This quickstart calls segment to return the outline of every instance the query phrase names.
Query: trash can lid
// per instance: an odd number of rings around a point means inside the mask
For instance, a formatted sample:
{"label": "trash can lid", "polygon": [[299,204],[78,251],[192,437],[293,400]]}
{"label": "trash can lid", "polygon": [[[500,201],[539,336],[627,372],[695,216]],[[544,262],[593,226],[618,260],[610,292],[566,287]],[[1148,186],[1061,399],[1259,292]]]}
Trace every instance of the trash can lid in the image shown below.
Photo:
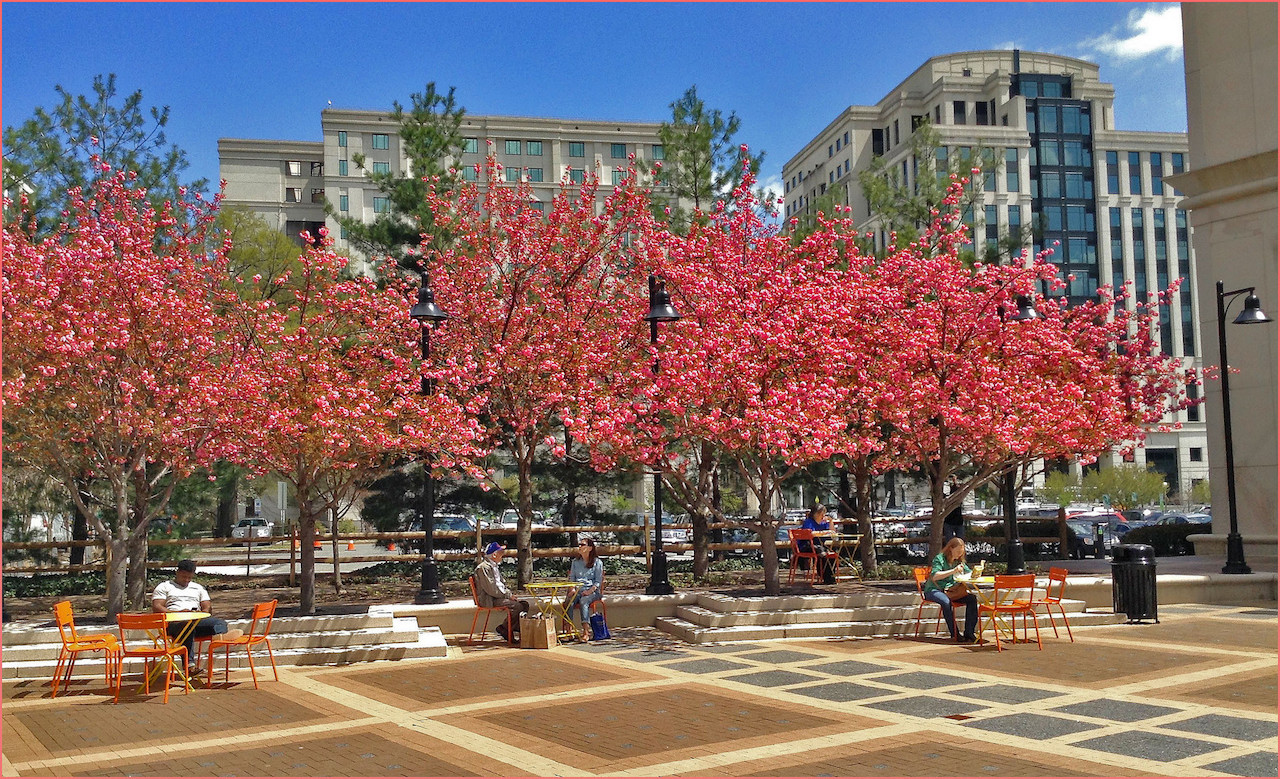
{"label": "trash can lid", "polygon": [[1154,549],[1151,545],[1143,544],[1117,544],[1112,547],[1113,562],[1149,563],[1154,565],[1155,561]]}

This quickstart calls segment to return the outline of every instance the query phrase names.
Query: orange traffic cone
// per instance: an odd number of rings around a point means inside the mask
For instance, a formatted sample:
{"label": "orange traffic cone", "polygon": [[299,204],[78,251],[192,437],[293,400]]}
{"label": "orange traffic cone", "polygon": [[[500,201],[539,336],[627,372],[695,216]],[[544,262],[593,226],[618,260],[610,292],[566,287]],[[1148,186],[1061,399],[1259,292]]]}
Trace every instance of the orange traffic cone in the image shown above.
{"label": "orange traffic cone", "polygon": [[396,544],[393,542],[389,542],[387,547],[388,551],[396,551]]}
{"label": "orange traffic cone", "polygon": [[347,547],[347,551],[354,551],[355,547],[354,542],[350,541],[348,541]]}
{"label": "orange traffic cone", "polygon": [[322,542],[318,539],[316,539],[313,544],[313,548],[316,549],[322,549]]}
{"label": "orange traffic cone", "polygon": [[296,551],[300,549],[300,540],[294,538],[293,547]]}

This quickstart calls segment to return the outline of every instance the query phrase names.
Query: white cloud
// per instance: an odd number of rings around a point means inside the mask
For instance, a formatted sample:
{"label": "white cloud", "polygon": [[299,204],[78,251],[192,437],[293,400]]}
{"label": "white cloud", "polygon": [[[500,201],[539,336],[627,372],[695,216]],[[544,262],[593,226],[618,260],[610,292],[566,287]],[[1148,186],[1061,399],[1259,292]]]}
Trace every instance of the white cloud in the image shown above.
{"label": "white cloud", "polygon": [[1183,46],[1181,15],[1179,5],[1160,5],[1130,12],[1125,23],[1100,36],[1082,41],[1081,46],[1086,49],[1125,60],[1130,60],[1161,54],[1171,61],[1181,57]]}

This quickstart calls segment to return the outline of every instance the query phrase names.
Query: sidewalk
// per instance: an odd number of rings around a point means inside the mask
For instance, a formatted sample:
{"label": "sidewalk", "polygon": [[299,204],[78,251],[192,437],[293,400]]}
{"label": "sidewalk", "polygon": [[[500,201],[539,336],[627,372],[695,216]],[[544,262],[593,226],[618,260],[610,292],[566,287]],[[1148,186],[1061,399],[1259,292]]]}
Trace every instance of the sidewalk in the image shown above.
{"label": "sidewalk", "polygon": [[997,653],[993,647],[965,647],[938,640],[842,640],[687,646],[647,628],[620,629],[615,641],[543,651],[515,650],[491,644],[450,650],[451,658],[330,668],[290,667],[255,691],[244,672],[233,672],[231,687],[172,693],[167,707],[157,696],[109,702],[100,678],[78,680],[69,696],[49,700],[46,681],[27,680],[3,684],[4,775],[78,775],[461,776],[465,775],[1046,776],[1082,775],[1275,776],[1277,772],[1277,624],[1275,608],[1173,605],[1161,608],[1161,624],[1080,628],[1073,643],[1046,630],[1043,652],[1032,643]]}

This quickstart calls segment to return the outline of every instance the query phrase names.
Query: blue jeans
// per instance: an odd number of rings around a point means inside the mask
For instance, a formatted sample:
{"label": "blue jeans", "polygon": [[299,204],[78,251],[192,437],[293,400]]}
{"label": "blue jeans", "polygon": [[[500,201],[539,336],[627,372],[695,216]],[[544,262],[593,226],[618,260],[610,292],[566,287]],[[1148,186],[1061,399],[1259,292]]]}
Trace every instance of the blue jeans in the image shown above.
{"label": "blue jeans", "polygon": [[943,538],[944,542],[949,540],[954,537],[964,539],[965,528],[963,524],[954,525],[943,522]]}
{"label": "blue jeans", "polygon": [[[197,637],[206,637],[227,632],[228,628],[226,621],[220,618],[212,616],[200,619],[183,644],[187,650],[188,663],[196,663],[197,659],[194,654],[194,642]],[[179,622],[169,624],[166,629],[167,633],[171,636],[177,636],[186,626]]]}
{"label": "blue jeans", "polygon": [[[958,636],[954,613],[953,601],[948,596],[945,591],[938,589],[931,589],[924,592],[925,598],[936,603],[941,607],[942,615],[948,627],[949,633],[953,638]],[[956,602],[965,607],[965,628],[963,636],[966,640],[974,637],[979,616],[977,598],[975,594],[970,593]]]}
{"label": "blue jeans", "polygon": [[569,608],[578,608],[581,617],[580,622],[585,623],[589,621],[590,611],[590,605],[601,600],[599,588],[586,595],[577,595]]}

